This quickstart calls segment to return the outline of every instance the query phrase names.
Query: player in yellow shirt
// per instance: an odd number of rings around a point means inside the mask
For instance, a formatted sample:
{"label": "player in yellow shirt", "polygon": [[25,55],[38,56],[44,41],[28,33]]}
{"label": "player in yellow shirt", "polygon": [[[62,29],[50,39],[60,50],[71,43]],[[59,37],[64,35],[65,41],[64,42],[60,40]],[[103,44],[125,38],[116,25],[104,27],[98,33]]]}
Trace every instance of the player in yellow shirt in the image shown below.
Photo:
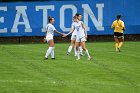
{"label": "player in yellow shirt", "polygon": [[117,20],[115,20],[112,24],[111,28],[115,29],[114,30],[114,38],[116,43],[115,44],[116,51],[119,51],[120,53],[120,48],[122,47],[124,39],[124,35],[125,27],[124,23],[121,19],[121,15],[117,15]]}

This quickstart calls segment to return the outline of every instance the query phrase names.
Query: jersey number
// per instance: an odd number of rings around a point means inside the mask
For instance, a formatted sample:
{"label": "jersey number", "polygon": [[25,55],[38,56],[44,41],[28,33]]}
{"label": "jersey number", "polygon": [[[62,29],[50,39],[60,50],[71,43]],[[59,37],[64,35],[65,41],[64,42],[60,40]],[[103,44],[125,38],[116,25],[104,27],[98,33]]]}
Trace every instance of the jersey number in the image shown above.
{"label": "jersey number", "polygon": [[77,31],[79,31],[79,28],[77,28]]}

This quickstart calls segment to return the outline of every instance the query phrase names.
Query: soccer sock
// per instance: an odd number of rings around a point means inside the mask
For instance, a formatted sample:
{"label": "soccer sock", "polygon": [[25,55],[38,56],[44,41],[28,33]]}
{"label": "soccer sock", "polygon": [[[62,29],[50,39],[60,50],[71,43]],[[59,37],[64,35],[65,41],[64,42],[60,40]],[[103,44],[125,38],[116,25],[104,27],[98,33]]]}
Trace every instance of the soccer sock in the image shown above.
{"label": "soccer sock", "polygon": [[49,47],[46,53],[45,58],[49,58],[48,57],[52,51],[52,47]]}
{"label": "soccer sock", "polygon": [[72,49],[72,46],[69,46],[68,51],[70,53]]}
{"label": "soccer sock", "polygon": [[82,53],[82,49],[83,50],[81,46],[79,48],[80,53]]}
{"label": "soccer sock", "polygon": [[116,43],[115,45],[116,49],[117,52],[118,50],[118,45],[120,44]]}
{"label": "soccer sock", "polygon": [[52,47],[51,58],[55,58],[54,55],[54,47]]}
{"label": "soccer sock", "polygon": [[74,47],[74,51],[75,55],[77,55],[76,48],[77,47]]}
{"label": "soccer sock", "polygon": [[123,42],[120,42],[118,48],[121,48],[123,44]]}
{"label": "soccer sock", "polygon": [[89,59],[90,57],[88,50],[85,51],[85,52],[88,57]]}
{"label": "soccer sock", "polygon": [[76,50],[77,54],[76,52],[77,56],[77,58],[80,59],[80,57],[79,50]]}

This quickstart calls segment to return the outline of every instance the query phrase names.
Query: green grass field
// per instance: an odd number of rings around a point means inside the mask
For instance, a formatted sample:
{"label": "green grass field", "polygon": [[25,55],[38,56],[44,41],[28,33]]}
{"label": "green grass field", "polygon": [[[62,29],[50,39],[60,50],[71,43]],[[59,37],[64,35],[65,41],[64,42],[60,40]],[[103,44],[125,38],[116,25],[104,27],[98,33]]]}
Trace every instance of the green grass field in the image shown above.
{"label": "green grass field", "polygon": [[81,60],[77,61],[73,54],[73,53],[69,56],[66,55],[69,43],[56,43],[55,48],[55,54],[56,60],[44,60],[44,55],[47,49],[47,44],[6,44],[0,45],[0,93],[140,93],[140,42],[125,42],[121,53],[116,53],[114,50],[114,42],[94,42],[92,43],[87,43],[87,47],[91,55],[94,60],[88,61],[86,56],[82,57],[81,56]]}

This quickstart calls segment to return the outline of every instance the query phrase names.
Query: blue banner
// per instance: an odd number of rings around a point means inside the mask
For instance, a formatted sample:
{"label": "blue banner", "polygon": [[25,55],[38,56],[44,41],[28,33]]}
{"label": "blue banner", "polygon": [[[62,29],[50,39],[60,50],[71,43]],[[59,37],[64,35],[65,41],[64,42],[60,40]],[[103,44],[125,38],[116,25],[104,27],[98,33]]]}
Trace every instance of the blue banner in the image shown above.
{"label": "blue banner", "polygon": [[18,2],[4,3],[0,3],[0,37],[11,36],[44,36],[45,28],[46,25],[48,20],[47,21],[48,16],[52,16],[56,19],[54,25],[57,30],[61,32],[66,33],[70,31],[71,30],[72,18],[77,12],[82,14],[83,17],[82,20],[84,23],[88,32],[88,35],[112,35],[114,30],[110,28],[113,21],[116,20],[116,15],[121,13],[122,17],[123,22],[124,21],[126,28],[125,34],[140,34],[140,17],[139,19],[140,13],[140,1],[138,0],[127,0],[78,0],[58,1],[52,0],[54,1],[38,2]]}

